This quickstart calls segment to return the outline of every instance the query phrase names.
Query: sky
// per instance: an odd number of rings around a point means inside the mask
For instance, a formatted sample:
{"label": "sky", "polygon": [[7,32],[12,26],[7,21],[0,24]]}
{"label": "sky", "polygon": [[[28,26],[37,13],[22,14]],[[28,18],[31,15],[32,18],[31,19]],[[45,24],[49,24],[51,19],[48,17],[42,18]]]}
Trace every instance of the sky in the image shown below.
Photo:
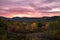
{"label": "sky", "polygon": [[60,0],[0,0],[0,16],[9,17],[7,18],[16,17],[40,17],[49,16],[47,17],[56,16],[60,16]]}

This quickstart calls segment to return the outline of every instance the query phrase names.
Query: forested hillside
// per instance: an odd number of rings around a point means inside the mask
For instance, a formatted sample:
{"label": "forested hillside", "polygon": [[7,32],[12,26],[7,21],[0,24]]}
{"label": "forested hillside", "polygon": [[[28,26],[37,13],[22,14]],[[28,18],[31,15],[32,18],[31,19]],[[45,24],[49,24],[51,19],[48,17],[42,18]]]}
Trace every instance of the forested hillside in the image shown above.
{"label": "forested hillside", "polygon": [[60,40],[60,16],[56,16],[52,17],[48,17],[36,18],[21,18],[17,17],[11,18],[0,17],[0,40]]}

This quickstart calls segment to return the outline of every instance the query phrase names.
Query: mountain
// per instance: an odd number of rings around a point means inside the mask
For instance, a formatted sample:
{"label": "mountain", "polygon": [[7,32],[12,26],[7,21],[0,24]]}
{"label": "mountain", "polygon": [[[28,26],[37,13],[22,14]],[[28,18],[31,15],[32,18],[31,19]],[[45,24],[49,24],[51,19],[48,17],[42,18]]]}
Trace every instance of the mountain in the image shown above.
{"label": "mountain", "polygon": [[33,22],[36,21],[34,22],[46,21],[44,22],[49,21],[54,21],[58,19],[59,17],[60,19],[60,16],[55,16],[51,17],[44,17],[38,18],[34,18],[22,17],[24,18],[18,17],[8,18],[4,17],[0,17],[1,20],[1,18],[7,21],[16,21],[27,22]]}

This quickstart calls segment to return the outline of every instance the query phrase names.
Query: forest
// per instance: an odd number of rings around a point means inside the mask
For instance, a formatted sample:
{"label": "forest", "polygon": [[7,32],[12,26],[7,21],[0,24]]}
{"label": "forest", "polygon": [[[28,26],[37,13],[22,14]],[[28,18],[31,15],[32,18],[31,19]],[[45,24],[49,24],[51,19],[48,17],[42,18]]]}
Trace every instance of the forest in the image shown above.
{"label": "forest", "polygon": [[[35,18],[22,18],[20,19],[19,17],[17,21],[17,16],[14,20],[14,18],[10,18],[0,17],[0,40],[60,40],[60,16],[55,16],[57,17],[49,17]],[[24,21],[19,21],[22,20]],[[31,21],[30,22],[30,20],[31,20]]]}

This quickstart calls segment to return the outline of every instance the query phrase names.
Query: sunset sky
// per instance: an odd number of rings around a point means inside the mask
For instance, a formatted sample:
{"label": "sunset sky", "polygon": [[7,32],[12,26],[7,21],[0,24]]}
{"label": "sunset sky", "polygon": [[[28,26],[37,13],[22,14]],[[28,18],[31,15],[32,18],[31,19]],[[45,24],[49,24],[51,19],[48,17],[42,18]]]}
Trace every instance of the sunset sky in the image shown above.
{"label": "sunset sky", "polygon": [[60,16],[60,0],[0,0],[0,16],[9,17],[9,18],[14,17],[37,17],[50,16],[48,17],[55,16]]}

